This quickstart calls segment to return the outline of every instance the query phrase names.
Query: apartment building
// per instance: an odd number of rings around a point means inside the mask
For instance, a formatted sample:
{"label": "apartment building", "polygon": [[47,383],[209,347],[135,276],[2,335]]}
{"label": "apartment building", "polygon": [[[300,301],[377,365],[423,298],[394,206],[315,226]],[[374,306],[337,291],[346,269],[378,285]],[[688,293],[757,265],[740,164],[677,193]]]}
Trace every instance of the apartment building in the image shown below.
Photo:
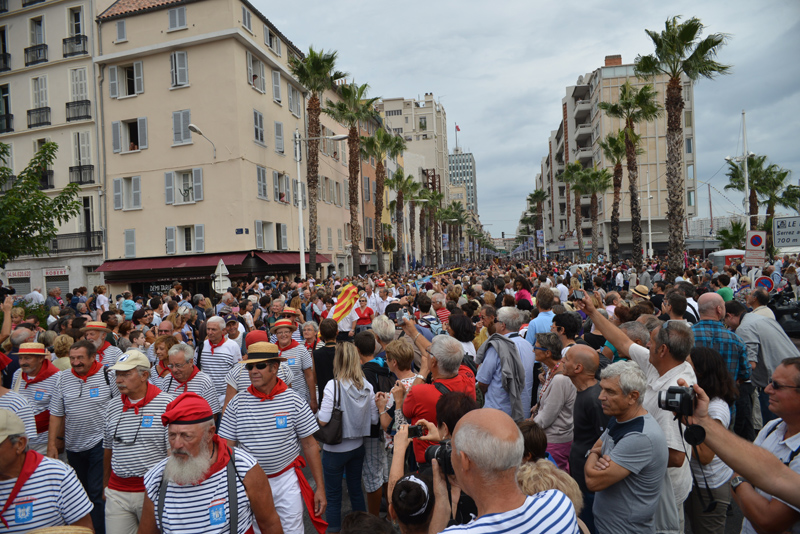
{"label": "apartment building", "polygon": [[80,184],[81,215],[58,227],[58,236],[50,242],[48,254],[41,257],[23,256],[9,262],[3,275],[6,283],[14,286],[18,294],[24,294],[39,286],[45,291],[59,286],[64,294],[79,286],[93,287],[103,282],[102,274],[94,271],[103,262],[103,233],[101,191],[102,178],[99,171],[97,145],[98,126],[92,55],[95,43],[92,20],[95,8],[93,0],[0,0],[0,141],[10,147],[10,158],[5,164],[13,174],[8,183],[0,184],[0,194],[11,186],[16,175],[23,170],[34,155],[47,142],[57,143],[58,149],[54,163],[40,176],[40,189],[51,195],[59,194],[68,183]]}
{"label": "apartment building", "polygon": [[[456,147],[448,157],[449,163],[450,186],[464,186],[465,192],[465,202],[461,202],[467,210],[476,214],[478,213],[477,189],[476,166],[474,155],[471,153],[464,153],[460,147]],[[450,195],[450,199],[454,200],[452,187],[451,188]]]}

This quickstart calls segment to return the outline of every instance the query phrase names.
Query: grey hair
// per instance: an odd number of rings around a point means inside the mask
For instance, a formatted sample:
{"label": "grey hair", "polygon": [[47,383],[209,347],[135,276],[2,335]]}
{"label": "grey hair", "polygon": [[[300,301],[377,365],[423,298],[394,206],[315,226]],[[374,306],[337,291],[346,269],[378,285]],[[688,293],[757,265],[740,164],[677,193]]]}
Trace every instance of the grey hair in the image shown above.
{"label": "grey hair", "polygon": [[454,450],[465,453],[485,477],[492,478],[512,468],[516,468],[521,464],[524,452],[524,440],[522,434],[517,427],[516,432],[516,439],[512,442],[497,437],[486,431],[486,429],[468,422],[462,422],[453,438],[453,446]]}
{"label": "grey hair", "polygon": [[619,327],[628,337],[630,339],[635,342],[639,342],[643,345],[646,346],[650,340],[650,333],[644,325],[635,321],[630,321],[625,323],[624,323]]}
{"label": "grey hair", "polygon": [[150,377],[151,369],[149,366],[136,366],[135,369],[141,376],[149,378]]}
{"label": "grey hair", "polygon": [[643,372],[635,362],[629,361],[621,361],[609,365],[601,372],[600,379],[609,379],[617,377],[623,394],[627,396],[633,391],[639,392],[638,405],[642,404],[647,385],[646,378]]}
{"label": "grey hair", "polygon": [[445,295],[444,295],[440,293],[436,293],[432,296],[431,301],[434,302],[444,302],[445,300]]}
{"label": "grey hair", "polygon": [[32,331],[25,328],[17,328],[12,332],[10,337],[11,339],[12,345],[17,346],[25,342],[33,335]]}
{"label": "grey hair", "polygon": [[666,345],[673,359],[682,362],[686,360],[695,344],[694,339],[693,331],[685,322],[681,321],[672,320],[664,323],[659,330],[655,340],[655,348],[659,349],[661,345]]}
{"label": "grey hair", "polygon": [[513,307],[504,306],[498,310],[497,315],[498,321],[504,324],[509,332],[519,332],[522,323],[522,319],[518,309]]}
{"label": "grey hair", "polygon": [[314,321],[308,321],[304,323],[303,323],[300,329],[302,333],[306,326],[310,326],[314,329],[315,333],[319,333],[319,328],[318,324]]}
{"label": "grey hair", "polygon": [[645,327],[650,333],[657,328],[663,325],[663,323],[657,316],[651,315],[653,316],[647,316],[643,323],[642,323]]}
{"label": "grey hair", "polygon": [[212,316],[214,317],[210,317],[207,321],[207,324],[216,324],[221,328],[219,329],[224,330],[226,325],[224,319],[218,316]]}
{"label": "grey hair", "polygon": [[184,353],[185,363],[194,362],[194,349],[189,345],[183,342],[181,342],[171,347],[168,352],[168,356],[176,355],[180,353]]}
{"label": "grey hair", "polygon": [[550,332],[543,332],[536,334],[536,342],[543,348],[551,352],[552,358],[557,360],[561,359],[561,353],[563,345],[557,333]]}
{"label": "grey hair", "polygon": [[454,338],[446,335],[438,335],[433,338],[429,351],[436,359],[443,373],[447,375],[456,375],[463,359],[464,353],[464,349],[460,342]]}
{"label": "grey hair", "polygon": [[[22,433],[23,434],[14,434],[7,436],[7,438],[11,443],[12,445],[16,445],[20,440],[22,438],[26,437],[26,434]],[[27,451],[27,446],[26,449]]]}
{"label": "grey hair", "polygon": [[394,340],[395,330],[394,324],[389,318],[384,315],[379,315],[372,320],[372,331],[381,342],[388,343]]}

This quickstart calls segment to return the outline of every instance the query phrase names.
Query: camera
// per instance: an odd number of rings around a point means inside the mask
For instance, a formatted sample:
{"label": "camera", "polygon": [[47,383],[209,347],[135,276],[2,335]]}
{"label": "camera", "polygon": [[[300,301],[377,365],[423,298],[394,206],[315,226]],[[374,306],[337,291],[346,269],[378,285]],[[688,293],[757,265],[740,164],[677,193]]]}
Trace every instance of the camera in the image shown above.
{"label": "camera", "polygon": [[575,289],[573,292],[573,296],[572,294],[574,300],[581,300],[583,299],[585,295],[584,291]]}
{"label": "camera", "polygon": [[396,321],[396,316],[398,312],[387,312],[387,316],[390,320],[395,321]]}
{"label": "camera", "polygon": [[446,475],[455,475],[451,461],[452,449],[450,440],[444,440],[438,444],[432,445],[425,450],[425,462],[431,464],[433,459],[436,459],[443,474]]}
{"label": "camera", "polygon": [[396,319],[395,319],[397,323],[401,323],[404,322],[405,318],[405,310],[401,307],[396,313]]}
{"label": "camera", "polygon": [[408,425],[408,438],[419,438],[423,436],[423,427],[420,425]]}
{"label": "camera", "polygon": [[693,389],[688,387],[672,386],[665,391],[658,391],[658,405],[661,409],[674,412],[677,416],[689,416],[693,415],[695,396]]}

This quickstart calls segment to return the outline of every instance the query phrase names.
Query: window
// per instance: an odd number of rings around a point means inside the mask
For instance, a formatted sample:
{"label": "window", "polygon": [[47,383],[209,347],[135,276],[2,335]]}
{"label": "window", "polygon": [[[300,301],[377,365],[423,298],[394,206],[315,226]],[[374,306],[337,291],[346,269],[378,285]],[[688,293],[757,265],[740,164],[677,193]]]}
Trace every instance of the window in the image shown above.
{"label": "window", "polygon": [[141,209],[141,180],[139,175],[131,177],[117,178],[113,180],[114,210],[126,210]]}
{"label": "window", "polygon": [[116,22],[116,35],[117,33],[116,43],[125,42],[127,41],[126,28],[126,20],[120,20]]}
{"label": "window", "polygon": [[113,152],[116,153],[136,151],[148,148],[147,118],[145,117],[129,120],[112,122],[112,144]]}
{"label": "window", "polygon": [[137,95],[144,92],[143,73],[143,62],[134,62],[133,64],[109,67],[109,96],[112,98],[118,98]]}
{"label": "window", "polygon": [[273,187],[274,189],[273,198],[282,203],[286,204],[290,204],[290,193],[289,189],[290,179],[288,175],[282,174],[277,171],[273,171]]}
{"label": "window", "polygon": [[87,71],[85,67],[83,68],[70,69],[70,78],[71,100],[72,102],[88,100]]}
{"label": "window", "polygon": [[264,125],[263,114],[255,109],[254,111],[254,129],[255,135],[254,140],[258,143],[264,145]]}
{"label": "window", "polygon": [[87,131],[82,131],[80,132],[74,132],[73,137],[74,158],[73,159],[75,167],[76,166],[92,165],[91,154],[91,150],[90,133]]}
{"label": "window", "polygon": [[288,229],[286,224],[276,224],[276,241],[278,245],[277,249],[283,251],[288,250],[288,246],[287,231]]}
{"label": "window", "polygon": [[172,227],[165,227],[165,237],[166,253],[170,254],[194,252],[200,253],[204,253],[204,225],[195,225]]}
{"label": "window", "polygon": [[386,116],[401,116],[402,114],[402,110],[390,110],[386,112]]}
{"label": "window", "polygon": [[264,30],[265,42],[269,48],[279,56],[281,56],[281,44],[280,40],[276,34],[266,26],[264,26]]}
{"label": "window", "polygon": [[420,117],[419,120],[419,129],[423,131],[425,131],[427,128],[427,117]]}
{"label": "window", "polygon": [[369,202],[370,198],[370,180],[368,176],[364,176],[364,200]]}
{"label": "window", "polygon": [[170,205],[191,204],[203,200],[203,168],[195,168],[179,171],[171,171],[165,172],[165,204]]}
{"label": "window", "polygon": [[174,111],[172,115],[173,123],[173,146],[192,143],[191,133],[189,129],[189,124],[191,123],[190,110]]}
{"label": "window", "polygon": [[328,250],[333,250],[333,245],[332,228],[328,227],[327,230],[328,246]]}
{"label": "window", "polygon": [[692,127],[692,112],[690,111],[684,111],[684,127],[688,128]]}
{"label": "window", "polygon": [[686,166],[686,177],[687,181],[694,181],[695,177],[694,172],[694,164],[690,164]]}
{"label": "window", "polygon": [[32,78],[32,104],[34,109],[43,108],[48,106],[47,77],[45,76],[41,76]]}
{"label": "window", "polygon": [[168,21],[169,26],[168,27],[169,31],[183,29],[187,29],[186,16],[186,6],[181,6],[176,8],[170,9],[168,11]]}
{"label": "window", "polygon": [[245,8],[247,7],[242,6],[242,26],[246,29],[252,34],[251,13]]}
{"label": "window", "polygon": [[327,183],[328,187],[328,197],[329,203],[333,203],[335,202],[334,191],[334,181],[330,179]]}
{"label": "window", "polygon": [[275,140],[275,150],[277,153],[284,154],[284,142],[283,123],[279,122],[274,122]]}
{"label": "window", "polygon": [[126,258],[132,258],[136,257],[135,231],[135,229],[124,229],[125,243],[125,250],[124,254]]}
{"label": "window", "polygon": [[30,45],[33,46],[45,44],[45,40],[43,18],[44,17],[41,16],[30,19]]}
{"label": "window", "polygon": [[339,182],[335,182],[335,203],[338,207],[342,205],[341,192],[341,185]]}
{"label": "window", "polygon": [[268,197],[268,192],[267,179],[266,168],[257,165],[257,198],[265,200],[269,200]]}
{"label": "window", "polygon": [[329,178],[323,176],[319,178],[318,185],[318,191],[319,189],[318,197],[318,201],[323,201],[327,202],[326,194],[327,190],[326,183]]}
{"label": "window", "polygon": [[695,205],[695,191],[691,190],[687,190],[687,204],[690,208],[691,207]]}
{"label": "window", "polygon": [[343,250],[343,234],[342,229],[337,229],[338,244],[338,248],[340,251]]}
{"label": "window", "polygon": [[264,65],[261,61],[254,57],[251,52],[247,51],[248,83],[255,89],[264,94],[266,89],[265,82],[265,72]]}
{"label": "window", "polygon": [[688,154],[692,154],[693,150],[693,138],[689,137],[687,137],[685,141],[686,141],[686,153]]}
{"label": "window", "polygon": [[299,118],[301,114],[302,108],[301,92],[290,84],[289,83],[288,87],[289,109],[293,115]]}
{"label": "window", "polygon": [[274,70],[272,71],[273,93],[273,100],[278,103],[281,103],[281,91],[280,78],[281,80],[280,72]]}
{"label": "window", "polygon": [[401,135],[403,132],[403,128],[392,128],[392,132],[396,135]]}
{"label": "window", "polygon": [[68,33],[71,37],[84,35],[83,34],[82,11],[82,7],[73,7],[68,10]]}
{"label": "window", "polygon": [[265,221],[255,221],[256,248],[260,250],[276,250],[276,232],[274,227],[274,223]]}
{"label": "window", "polygon": [[171,87],[181,87],[189,85],[188,78],[188,61],[187,52],[181,51],[173,52],[170,56],[171,80]]}

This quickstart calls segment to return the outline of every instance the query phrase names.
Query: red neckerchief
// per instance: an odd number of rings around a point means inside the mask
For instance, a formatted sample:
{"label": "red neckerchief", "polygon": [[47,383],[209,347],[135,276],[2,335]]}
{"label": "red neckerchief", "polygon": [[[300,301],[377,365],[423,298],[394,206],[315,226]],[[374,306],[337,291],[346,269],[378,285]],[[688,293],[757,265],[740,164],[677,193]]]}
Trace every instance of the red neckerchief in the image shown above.
{"label": "red neckerchief", "polygon": [[0,511],[0,519],[7,529],[9,528],[7,521],[2,516],[13,502],[24,485],[33,474],[44,457],[40,453],[30,450],[26,452],[25,459],[20,473],[14,486],[3,507]]}
{"label": "red neckerchief", "polygon": [[148,382],[146,393],[143,399],[135,403],[132,403],[127,395],[121,394],[121,398],[123,403],[122,411],[125,412],[132,407],[137,416],[139,412],[139,409],[144,407],[158,395],[161,391],[158,387]]}
{"label": "red neckerchief", "polygon": [[159,377],[162,377],[165,372],[169,371],[168,367],[164,365],[164,360],[159,360],[159,361],[156,365],[156,370]]}
{"label": "red neckerchief", "polygon": [[96,359],[92,361],[92,365],[86,375],[79,375],[75,372],[74,368],[70,370],[76,377],[85,382],[89,379],[88,378],[97,373],[102,367],[102,365]]}
{"label": "red neckerchief", "polygon": [[219,347],[223,345],[224,344],[226,340],[225,336],[223,336],[223,337],[219,343],[215,345],[209,338],[209,340],[210,349],[212,356],[214,353],[214,349]]}
{"label": "red neckerchief", "polygon": [[98,347],[97,353],[99,357],[99,362],[102,364],[103,359],[105,350],[109,347],[111,346],[111,342],[105,341],[103,345],[99,348]]}
{"label": "red neckerchief", "polygon": [[230,460],[230,452],[227,443],[215,434],[212,439],[214,445],[217,449],[217,459],[211,466],[206,474],[194,485],[198,485],[200,484],[209,478],[214,474],[226,468],[228,463]]}
{"label": "red neckerchief", "polygon": [[281,378],[276,378],[277,381],[270,393],[266,394],[258,390],[252,385],[247,388],[247,391],[254,396],[260,399],[262,403],[265,400],[273,400],[275,396],[289,389],[285,382],[280,379]]}
{"label": "red neckerchief", "polygon": [[46,357],[42,366],[34,378],[29,379],[27,373],[21,371],[21,376],[25,383],[25,388],[32,384],[38,383],[43,381],[55,374],[59,373],[59,369],[54,366]]}
{"label": "red neckerchief", "polygon": [[306,349],[310,352],[312,352],[316,346],[316,340],[315,340],[310,343],[305,343],[305,345]]}
{"label": "red neckerchief", "polygon": [[1,352],[0,353],[0,370],[5,369],[12,361],[7,355]]}
{"label": "red neckerchief", "polygon": [[[188,384],[198,373],[201,370],[195,365],[191,374],[184,383],[176,378],[176,380],[180,385],[176,387],[176,392],[180,387],[184,387],[184,392],[188,392]],[[173,372],[173,377],[175,376]]]}
{"label": "red neckerchief", "polygon": [[285,348],[281,349],[279,345],[279,357],[283,357],[282,355],[284,351],[287,351],[299,346],[300,344],[294,339],[292,339],[289,345]]}

